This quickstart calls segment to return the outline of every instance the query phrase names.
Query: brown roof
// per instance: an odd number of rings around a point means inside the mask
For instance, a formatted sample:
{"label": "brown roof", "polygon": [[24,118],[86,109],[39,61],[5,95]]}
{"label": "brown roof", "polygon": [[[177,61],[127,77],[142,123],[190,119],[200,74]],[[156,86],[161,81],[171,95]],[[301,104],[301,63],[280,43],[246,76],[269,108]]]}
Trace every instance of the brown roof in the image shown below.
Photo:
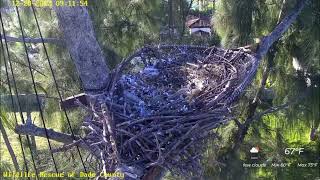
{"label": "brown roof", "polygon": [[190,28],[199,27],[211,27],[210,18],[206,17],[201,17],[199,18],[191,19],[186,22],[186,26]]}
{"label": "brown roof", "polygon": [[197,19],[192,19],[186,22],[187,26],[190,27],[191,26],[195,23],[201,19],[199,18],[195,18]]}

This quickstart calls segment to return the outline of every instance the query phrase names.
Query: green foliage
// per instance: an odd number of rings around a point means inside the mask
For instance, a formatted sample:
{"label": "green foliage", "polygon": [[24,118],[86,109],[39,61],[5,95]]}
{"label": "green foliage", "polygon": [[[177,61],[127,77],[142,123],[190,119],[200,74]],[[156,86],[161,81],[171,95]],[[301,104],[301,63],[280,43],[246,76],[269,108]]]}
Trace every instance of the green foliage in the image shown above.
{"label": "green foliage", "polygon": [[[309,140],[309,137],[311,128],[319,128],[320,117],[319,112],[319,74],[320,70],[319,65],[319,1],[312,0],[310,5],[304,9],[298,19],[278,42],[276,55],[274,61],[275,64],[268,79],[266,87],[273,89],[276,94],[273,100],[273,105],[281,104],[299,98],[303,98],[297,103],[282,111],[268,115],[252,124],[247,135],[239,150],[235,152],[227,148],[230,143],[234,143],[233,137],[226,142],[222,141],[221,147],[214,150],[207,157],[214,159],[220,159],[219,163],[225,164],[225,166],[219,165],[205,168],[209,177],[215,179],[312,179],[318,173],[316,168],[305,169],[293,167],[299,162],[313,161],[319,150],[315,142]],[[296,2],[295,0],[278,1],[241,1],[223,0],[217,2],[214,20],[214,27],[222,39],[222,45],[226,47],[236,47],[246,45],[253,41],[253,38],[267,35],[273,28],[292,8]],[[251,147],[257,145],[262,149],[262,160],[269,163],[276,162],[288,162],[294,165],[289,168],[276,169],[268,168],[259,168],[255,169],[242,167],[242,163],[249,161],[248,156],[245,155]],[[251,101],[260,83],[262,76],[261,68],[257,74],[256,78],[244,98],[240,101],[237,119],[241,120],[246,118],[245,112],[248,101]],[[305,147],[308,151],[302,156],[285,156],[283,152],[285,147]],[[293,58],[298,60],[301,66],[299,72],[293,68]],[[260,105],[257,110],[259,113],[265,109]],[[307,88],[307,81],[311,82],[311,86]],[[266,67],[263,63],[261,67]],[[223,139],[227,138],[222,135]]]}
{"label": "green foliage", "polygon": [[6,110],[6,109],[2,104],[0,107],[0,118],[3,126],[6,128],[13,130],[14,128],[14,123],[11,121],[10,120],[14,118],[10,117],[11,113],[10,115]]}
{"label": "green foliage", "polygon": [[[160,14],[162,14],[160,7],[161,7],[160,1],[152,0],[131,1],[119,0],[116,1],[112,0],[104,0],[102,1],[93,1],[90,5],[90,10],[98,40],[103,48],[106,54],[111,56],[109,60],[110,65],[113,66],[119,62],[113,62],[119,60],[119,56],[123,58],[133,51],[144,44],[147,44],[153,42],[158,39],[158,35],[160,30],[160,24],[161,18]],[[116,54],[111,52],[110,49],[114,50]],[[112,57],[116,57],[115,59],[111,59]]]}
{"label": "green foliage", "polygon": [[217,2],[215,13],[215,16],[213,17],[214,23],[214,27],[222,39],[222,45],[225,47],[237,47],[246,45],[252,42],[251,38],[252,38],[253,17],[253,13],[256,5],[256,1],[250,0],[239,1],[235,0],[222,0]]}

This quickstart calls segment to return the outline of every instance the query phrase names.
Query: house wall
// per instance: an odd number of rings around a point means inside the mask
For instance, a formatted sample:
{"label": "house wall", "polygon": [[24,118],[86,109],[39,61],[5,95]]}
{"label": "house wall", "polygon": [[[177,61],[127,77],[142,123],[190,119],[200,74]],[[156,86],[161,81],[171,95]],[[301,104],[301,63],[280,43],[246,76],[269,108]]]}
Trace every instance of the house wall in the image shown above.
{"label": "house wall", "polygon": [[192,34],[196,32],[201,31],[209,33],[211,36],[211,29],[209,28],[190,28],[190,34]]}

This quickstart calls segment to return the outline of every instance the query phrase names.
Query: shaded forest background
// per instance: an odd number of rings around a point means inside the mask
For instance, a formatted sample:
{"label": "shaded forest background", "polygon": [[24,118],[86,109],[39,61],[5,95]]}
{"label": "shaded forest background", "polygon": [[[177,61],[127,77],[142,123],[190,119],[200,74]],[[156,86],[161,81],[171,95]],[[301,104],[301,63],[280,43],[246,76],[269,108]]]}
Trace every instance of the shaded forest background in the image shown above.
{"label": "shaded forest background", "polygon": [[[320,0],[311,0],[310,5],[305,8],[297,20],[269,52],[265,58],[252,85],[247,89],[245,94],[237,105],[234,120],[214,130],[219,136],[218,140],[210,141],[203,155],[204,175],[206,179],[313,179],[320,174],[317,168],[297,168],[293,166],[286,168],[243,168],[242,163],[251,161],[249,150],[255,146],[260,146],[261,150],[259,162],[274,163],[318,162],[319,154],[320,122],[319,107],[320,93],[319,89],[320,81],[319,47],[320,43]],[[173,44],[192,44],[233,48],[245,46],[250,44],[253,52],[258,39],[271,32],[275,25],[296,5],[296,0],[218,0],[214,1],[197,0],[96,0],[89,2],[88,8],[94,25],[96,36],[108,60],[109,67],[113,67],[135,50],[146,44],[168,43]],[[61,32],[59,31],[57,19],[54,11],[37,8],[39,21],[45,37],[56,38],[59,43],[48,43],[49,55],[53,61],[59,86],[62,90],[64,98],[80,93],[82,89],[80,81],[69,54],[64,46]],[[45,114],[45,119],[49,127],[58,131],[70,133],[67,128],[67,122],[59,107],[59,99],[52,79],[49,74],[49,68],[46,62],[45,55],[41,44],[28,44],[29,55],[36,78],[38,92],[46,93]],[[34,93],[25,58],[25,54],[22,43],[10,42],[9,47],[19,92],[23,94]],[[185,25],[188,15],[198,16],[203,15],[210,16],[212,23],[212,36],[198,36],[190,35]],[[1,104],[1,123],[7,133],[18,160],[21,169],[23,169],[22,157],[17,135],[13,131],[15,125],[12,113],[7,110],[5,105]],[[1,0],[1,11],[4,17],[4,26],[8,36],[17,37],[21,36],[15,11],[8,10],[8,1]],[[69,151],[57,154],[60,169],[67,171],[82,170],[75,152]],[[30,7],[20,10],[26,36],[32,38],[39,37]],[[37,160],[43,171],[51,171],[53,167],[48,164],[48,148],[44,138],[36,138],[38,154]],[[1,170],[15,170],[2,136],[1,137]],[[80,128],[84,111],[78,109],[69,112],[74,132],[78,134],[82,133]],[[1,73],[0,90],[1,94],[9,94],[8,83],[5,78],[4,61],[1,51]],[[287,103],[289,105],[276,112],[267,114],[253,121],[249,121],[252,110],[256,114]],[[301,155],[286,156],[283,151],[287,147],[303,147],[305,152]],[[35,112],[31,114],[35,124],[41,124],[39,114]],[[259,91],[259,98],[254,109],[251,105]],[[168,172],[164,179],[177,179]],[[315,131],[315,139],[310,139],[310,131]],[[27,148],[26,153],[30,160],[30,153]],[[27,143],[23,136],[24,147]],[[243,128],[239,123],[248,127]],[[265,83],[260,82],[265,79]]]}

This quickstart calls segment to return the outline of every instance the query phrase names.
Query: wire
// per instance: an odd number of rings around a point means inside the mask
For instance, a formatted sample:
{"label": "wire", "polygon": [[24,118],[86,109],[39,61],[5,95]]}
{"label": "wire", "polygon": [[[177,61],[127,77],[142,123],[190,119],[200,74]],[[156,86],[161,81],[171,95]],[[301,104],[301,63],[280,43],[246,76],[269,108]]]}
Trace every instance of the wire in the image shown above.
{"label": "wire", "polygon": [[[5,67],[6,78],[7,78],[9,89],[11,101],[11,105],[13,110],[13,112],[15,108],[14,103],[12,91],[10,82],[9,78],[8,69],[5,58],[5,51],[4,46],[2,40],[1,41],[1,47],[3,54],[4,61]],[[30,171],[29,170],[25,155],[24,148],[23,149],[22,139],[20,134],[18,134],[22,153],[24,162],[26,168],[26,172]],[[16,126],[18,123],[16,114],[14,111],[14,116]],[[0,32],[0,39],[2,39],[2,36]]]}
{"label": "wire", "polygon": [[[44,40],[40,27],[37,16],[36,15],[34,7],[31,1],[31,5],[34,16],[39,33],[43,46],[45,53],[50,69],[54,82],[57,92],[59,96],[60,101],[62,102],[63,100],[61,93],[60,93],[58,84],[56,78],[55,73],[52,66],[51,61],[49,57],[48,52],[46,46],[44,42]],[[71,132],[72,137],[75,141],[76,140],[75,137],[67,112],[64,106],[62,106],[62,108],[63,110],[68,123],[69,128]],[[84,163],[83,158],[80,151],[78,146],[76,146],[77,150],[78,153],[81,160],[81,162],[85,171],[86,173],[87,171],[87,170]]]}
{"label": "wire", "polygon": [[[11,86],[9,78],[8,68],[5,56],[5,51],[4,46],[2,40],[1,41],[1,48],[3,53],[3,57],[5,68],[6,75],[8,83],[10,95],[11,101],[11,106],[13,110],[13,112],[15,108],[14,103],[12,92]],[[26,157],[22,143],[21,135],[19,133],[18,137],[19,135],[19,140],[21,148],[23,159],[26,169],[26,173],[27,172],[29,171],[28,164],[26,158]],[[14,117],[16,125],[18,124],[18,121],[16,113],[14,111]],[[1,33],[0,35],[0,39],[2,39]]]}
{"label": "wire", "polygon": [[[3,35],[6,47],[7,55],[10,68],[13,81],[14,87],[15,92],[18,103],[18,107],[21,119],[23,124],[25,123],[23,115],[21,108],[20,100],[19,99],[17,87],[15,77],[13,71],[10,54],[9,52],[4,25],[1,11],[0,12],[0,19],[3,32]],[[4,61],[6,74],[9,88],[11,99],[12,106],[14,109],[14,103],[12,90],[8,71],[8,67],[6,63],[5,56],[5,51],[3,43],[1,37],[1,45],[3,52]],[[31,158],[33,163],[34,169],[35,170],[37,179],[39,179],[38,172],[34,158],[33,152],[30,143],[29,136],[27,135],[26,134],[27,142],[31,154]],[[23,148],[21,135],[19,133],[19,139],[22,151],[24,161],[26,169],[26,172],[30,171],[29,170],[27,162],[25,155],[24,148]],[[16,113],[14,113],[14,114],[16,125],[18,124]],[[0,37],[2,36],[0,32]],[[30,177],[27,178],[30,179]]]}
{"label": "wire", "polygon": [[22,26],[19,10],[17,6],[16,5],[16,10],[18,18],[19,25],[23,40],[24,48],[26,54],[26,58],[28,62],[28,68],[30,72],[33,85],[33,86],[36,96],[37,101],[40,114],[40,115],[43,125],[45,131],[46,137],[50,151],[51,156],[54,166],[56,172],[58,173],[58,169],[53,155],[52,148],[49,138],[47,129],[45,124],[43,112],[41,107],[41,103],[39,98],[36,86],[34,76],[32,70],[31,63],[28,54],[27,46],[26,45],[24,32]]}

